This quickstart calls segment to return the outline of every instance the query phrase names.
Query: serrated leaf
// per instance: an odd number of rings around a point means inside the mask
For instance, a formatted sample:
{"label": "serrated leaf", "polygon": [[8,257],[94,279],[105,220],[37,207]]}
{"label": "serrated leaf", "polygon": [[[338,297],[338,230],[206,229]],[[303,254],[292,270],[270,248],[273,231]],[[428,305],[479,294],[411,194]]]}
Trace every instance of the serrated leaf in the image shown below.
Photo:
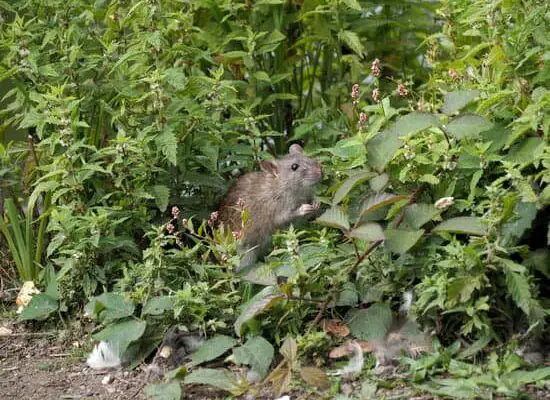
{"label": "serrated leaf", "polygon": [[414,229],[418,229],[428,222],[432,220],[435,216],[439,215],[441,211],[436,208],[433,204],[420,203],[416,203],[411,205],[406,208],[403,223],[406,226],[408,226]]}
{"label": "serrated leaf", "polygon": [[399,195],[384,193],[380,193],[382,194],[377,194],[366,199],[361,208],[359,219],[381,208],[391,204],[409,198],[405,195]]}
{"label": "serrated leaf", "polygon": [[144,306],[142,311],[142,315],[160,315],[167,310],[171,310],[173,306],[174,302],[173,297],[167,296],[159,296],[150,298]]}
{"label": "serrated leaf", "polygon": [[258,293],[249,301],[244,309],[235,322],[234,326],[236,334],[240,337],[243,324],[250,320],[268,308],[277,301],[283,297],[277,286],[268,286]]}
{"label": "serrated leaf", "polygon": [[340,186],[336,192],[334,196],[333,203],[336,204],[343,200],[350,191],[357,185],[375,176],[375,173],[368,171],[362,171],[353,174],[344,181]]}
{"label": "serrated leaf", "polygon": [[536,203],[531,203],[519,202],[513,209],[513,219],[501,225],[501,233],[503,241],[502,244],[505,246],[513,246],[518,242],[527,230],[531,228],[536,217],[537,211]]}
{"label": "serrated leaf", "polygon": [[382,228],[380,224],[373,222],[368,222],[360,225],[349,232],[348,236],[360,239],[365,241],[372,242],[376,241],[385,240],[385,236]]}
{"label": "serrated leaf", "polygon": [[177,165],[177,140],[176,136],[174,132],[170,130],[166,130],[160,134],[156,136],[155,140],[156,144],[168,161],[173,165]]}
{"label": "serrated leaf", "polygon": [[109,325],[101,331],[93,335],[92,336],[94,340],[105,341],[112,345],[113,348],[117,350],[119,357],[123,355],[130,343],[131,343],[139,339],[145,331],[146,325],[146,321],[135,319],[123,319]]}
{"label": "serrated leaf", "polygon": [[187,77],[181,69],[177,68],[171,68],[166,71],[166,82],[172,86],[177,90],[183,90],[187,87],[188,81]]}
{"label": "serrated leaf", "polygon": [[235,346],[237,344],[237,340],[228,336],[222,335],[218,335],[204,342],[192,356],[190,366],[195,366],[205,362],[213,360],[219,357]]}
{"label": "serrated leaf", "polygon": [[349,230],[349,223],[348,216],[344,213],[340,207],[335,206],[325,211],[320,217],[315,220],[316,223],[327,226],[337,228],[343,230]]}
{"label": "serrated leaf", "polygon": [[506,277],[506,282],[508,289],[508,291],[517,305],[526,315],[530,315],[531,292],[529,284],[524,274],[517,272],[519,266],[521,271],[524,267],[509,260],[500,259],[502,264],[503,264]]}
{"label": "serrated leaf", "polygon": [[544,151],[546,145],[543,139],[538,137],[531,137],[523,140],[519,143],[511,147],[508,152],[504,159],[509,162],[521,164],[527,164],[531,163],[541,156]]}
{"label": "serrated leaf", "polygon": [[354,283],[348,282],[343,285],[342,290],[338,294],[336,302],[336,306],[357,306],[358,300],[358,293]]}
{"label": "serrated leaf", "polygon": [[251,366],[252,370],[256,372],[261,378],[264,378],[268,371],[274,356],[274,348],[267,340],[260,336],[256,336],[247,341],[244,345],[233,350],[233,355],[236,363],[241,365],[246,364]]}
{"label": "serrated leaf", "polygon": [[238,396],[246,391],[246,387],[240,386],[237,378],[235,374],[225,369],[218,369],[200,368],[193,371],[183,379],[186,385],[191,384],[200,384],[212,386],[228,392],[236,396]]}
{"label": "serrated leaf", "polygon": [[44,293],[39,293],[32,296],[30,303],[25,307],[21,313],[18,318],[19,321],[32,320],[36,320],[41,321],[46,319],[49,315],[58,310],[59,305],[58,301],[54,298]]}
{"label": "serrated leaf", "polygon": [[444,97],[444,104],[441,110],[445,115],[451,115],[459,111],[467,105],[473,101],[479,96],[480,92],[476,90],[463,90],[447,93]]}
{"label": "serrated leaf", "polygon": [[359,36],[356,32],[344,30],[341,30],[338,34],[338,39],[345,44],[358,55],[362,56],[364,51],[364,47],[361,41]]}
{"label": "serrated leaf", "polygon": [[416,230],[411,230],[413,231],[398,229],[388,228],[385,233],[386,237],[385,245],[388,249],[394,253],[401,254],[405,253],[417,243],[424,233],[424,229]]}
{"label": "serrated leaf", "polygon": [[475,115],[464,115],[456,118],[447,125],[446,130],[449,134],[457,139],[462,139],[477,138],[483,132],[492,129],[493,123],[483,116]]}
{"label": "serrated leaf", "polygon": [[459,354],[456,359],[460,360],[465,359],[472,356],[476,354],[480,351],[486,348],[486,346],[492,341],[492,337],[488,335],[484,335],[461,352]]}
{"label": "serrated leaf", "polygon": [[152,189],[155,200],[155,202],[157,206],[160,210],[162,212],[166,211],[169,201],[169,189],[167,186],[163,185],[155,185]]}
{"label": "serrated leaf", "polygon": [[270,83],[271,81],[271,80],[268,74],[264,71],[258,71],[253,74],[254,78],[260,81],[262,81]]}
{"label": "serrated leaf", "polygon": [[180,400],[182,395],[181,387],[178,382],[170,382],[172,383],[167,383],[151,384],[147,385],[145,392],[148,397],[157,400]]}
{"label": "serrated leaf", "polygon": [[468,217],[457,217],[444,221],[435,227],[431,232],[448,232],[481,236],[487,235],[487,229],[486,225],[480,218],[467,216]]}
{"label": "serrated leaf", "polygon": [[301,367],[300,370],[300,375],[305,382],[315,387],[322,389],[327,389],[329,386],[329,381],[327,376],[325,372],[319,368],[315,367]]}
{"label": "serrated leaf", "polygon": [[366,341],[380,339],[385,336],[392,322],[392,313],[390,308],[385,304],[375,304],[365,310],[353,310],[347,318],[349,322],[348,325],[353,336]]}

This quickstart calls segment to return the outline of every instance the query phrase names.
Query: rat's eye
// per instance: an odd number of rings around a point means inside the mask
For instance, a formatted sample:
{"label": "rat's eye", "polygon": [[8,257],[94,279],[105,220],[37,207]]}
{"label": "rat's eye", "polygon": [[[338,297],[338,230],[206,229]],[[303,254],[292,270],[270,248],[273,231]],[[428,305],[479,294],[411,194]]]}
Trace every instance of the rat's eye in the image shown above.
{"label": "rat's eye", "polygon": [[299,165],[295,163],[291,166],[292,171],[296,171],[299,167]]}

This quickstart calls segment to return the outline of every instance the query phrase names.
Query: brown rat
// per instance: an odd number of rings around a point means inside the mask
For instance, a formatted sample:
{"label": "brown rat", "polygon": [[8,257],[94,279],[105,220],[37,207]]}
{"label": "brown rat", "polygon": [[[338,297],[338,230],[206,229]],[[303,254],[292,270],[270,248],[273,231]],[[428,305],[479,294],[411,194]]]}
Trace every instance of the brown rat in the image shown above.
{"label": "brown rat", "polygon": [[[230,188],[218,208],[218,221],[234,232],[240,232],[242,237],[238,251],[242,258],[237,272],[254,263],[262,254],[270,244],[272,234],[278,230],[286,227],[295,220],[313,212],[319,208],[319,204],[314,200],[314,185],[322,178],[322,171],[319,163],[305,155],[301,146],[294,144],[290,146],[288,155],[276,160],[265,160],[260,163],[261,171],[248,173],[240,177]],[[243,207],[248,213],[248,218],[244,228],[242,224],[241,211]]]}

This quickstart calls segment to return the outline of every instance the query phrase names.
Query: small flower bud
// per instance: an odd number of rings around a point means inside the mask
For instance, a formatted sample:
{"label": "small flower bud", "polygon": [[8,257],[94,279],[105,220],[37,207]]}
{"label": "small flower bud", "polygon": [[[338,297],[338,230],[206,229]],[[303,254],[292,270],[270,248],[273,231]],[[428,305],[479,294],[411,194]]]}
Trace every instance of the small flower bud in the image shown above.
{"label": "small flower bud", "polygon": [[380,61],[377,57],[372,63],[371,68],[371,72],[374,77],[379,77],[381,73],[381,68]]}
{"label": "small flower bud", "polygon": [[400,83],[399,85],[398,83],[397,91],[398,95],[402,97],[406,97],[408,95],[408,91],[405,86],[404,84]]}
{"label": "small flower bud", "polygon": [[357,105],[358,103],[358,99],[360,94],[359,89],[359,83],[358,85],[357,83],[352,86],[352,90],[351,95],[353,105]]}
{"label": "small flower bud", "polygon": [[380,92],[379,88],[375,88],[372,92],[372,96],[373,100],[377,103],[380,103]]}
{"label": "small flower bud", "polygon": [[168,223],[167,225],[166,223],[166,229],[169,234],[171,234],[175,231],[175,227],[172,223]]}
{"label": "small flower bud", "polygon": [[178,207],[177,206],[173,206],[171,210],[171,215],[172,213],[173,218],[178,218],[180,214],[180,211]]}

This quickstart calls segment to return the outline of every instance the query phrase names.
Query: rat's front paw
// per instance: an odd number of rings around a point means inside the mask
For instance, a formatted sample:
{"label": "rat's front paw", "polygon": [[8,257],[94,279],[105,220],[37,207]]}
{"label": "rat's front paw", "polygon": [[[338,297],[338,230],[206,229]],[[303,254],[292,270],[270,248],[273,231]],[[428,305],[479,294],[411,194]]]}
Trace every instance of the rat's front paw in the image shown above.
{"label": "rat's front paw", "polygon": [[320,206],[320,204],[318,201],[314,201],[313,204],[302,204],[299,208],[297,212],[298,216],[304,216],[318,210]]}

